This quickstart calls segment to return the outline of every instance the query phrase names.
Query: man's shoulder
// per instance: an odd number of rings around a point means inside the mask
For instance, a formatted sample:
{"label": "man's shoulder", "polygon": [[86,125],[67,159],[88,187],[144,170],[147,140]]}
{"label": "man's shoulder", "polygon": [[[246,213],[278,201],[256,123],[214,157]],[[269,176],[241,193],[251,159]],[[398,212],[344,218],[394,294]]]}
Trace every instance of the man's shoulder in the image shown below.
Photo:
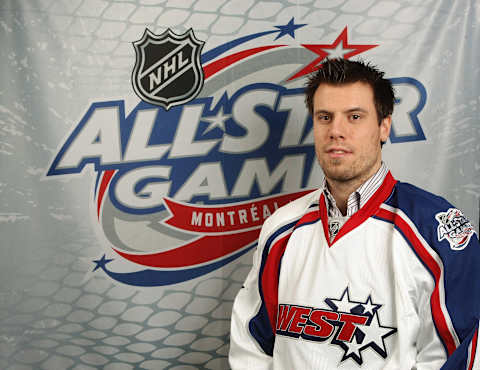
{"label": "man's shoulder", "polygon": [[319,200],[321,192],[321,189],[317,189],[290,202],[283,206],[279,208],[269,217],[265,220],[263,228],[270,230],[276,229],[285,225],[289,223],[294,222],[302,217],[308,210],[311,206],[318,205]]}
{"label": "man's shoulder", "polygon": [[405,215],[423,237],[430,245],[446,245],[450,244],[450,248],[441,248],[444,255],[446,251],[456,251],[464,249],[469,242],[471,238],[475,233],[473,226],[463,213],[463,212],[442,197],[407,183],[398,182],[396,186],[396,190],[386,204],[401,211],[404,218]]}
{"label": "man's shoulder", "polygon": [[398,181],[396,185],[396,193],[394,197],[390,198],[387,203],[408,212],[412,212],[416,210],[430,211],[435,212],[447,208],[451,208],[454,206],[444,198],[426,190],[412,184]]}

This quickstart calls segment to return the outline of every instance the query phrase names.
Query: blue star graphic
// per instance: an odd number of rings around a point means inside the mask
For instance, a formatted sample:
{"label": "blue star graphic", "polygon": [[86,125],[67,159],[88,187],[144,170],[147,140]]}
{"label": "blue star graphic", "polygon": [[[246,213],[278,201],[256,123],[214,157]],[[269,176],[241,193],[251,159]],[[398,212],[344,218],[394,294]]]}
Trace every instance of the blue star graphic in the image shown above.
{"label": "blue star graphic", "polygon": [[114,260],[112,259],[106,259],[105,253],[99,260],[95,260],[92,262],[96,263],[96,265],[93,271],[95,271],[99,268],[100,268],[104,269],[106,264]]}
{"label": "blue star graphic", "polygon": [[308,24],[295,24],[294,21],[294,17],[292,17],[289,22],[285,25],[282,25],[274,26],[280,30],[279,33],[275,39],[276,40],[283,36],[289,34],[292,38],[296,38],[294,34],[295,30],[304,26]]}

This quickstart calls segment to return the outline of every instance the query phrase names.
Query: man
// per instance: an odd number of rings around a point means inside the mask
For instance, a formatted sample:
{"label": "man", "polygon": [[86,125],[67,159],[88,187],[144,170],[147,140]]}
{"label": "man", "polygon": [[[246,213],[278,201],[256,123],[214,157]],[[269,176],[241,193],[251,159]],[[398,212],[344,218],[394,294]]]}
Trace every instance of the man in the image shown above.
{"label": "man", "polygon": [[252,269],[235,300],[232,316],[230,362],[232,369],[378,369],[465,369],[480,368],[480,357],[477,353],[478,322],[480,307],[480,247],[472,226],[460,211],[443,199],[408,184],[395,180],[381,159],[381,147],[389,136],[394,99],[391,83],[375,68],[365,63],[336,59],[327,61],[311,78],[306,89],[306,103],[312,115],[316,155],[326,178],[321,188],[277,210],[265,223],[262,229]]}

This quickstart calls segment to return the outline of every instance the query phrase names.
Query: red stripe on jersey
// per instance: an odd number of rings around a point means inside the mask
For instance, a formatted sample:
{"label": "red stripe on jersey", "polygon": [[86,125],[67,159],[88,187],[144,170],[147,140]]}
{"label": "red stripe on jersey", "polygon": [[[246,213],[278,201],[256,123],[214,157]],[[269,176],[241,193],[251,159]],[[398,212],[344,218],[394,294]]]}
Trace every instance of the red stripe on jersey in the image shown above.
{"label": "red stripe on jersey", "polygon": [[320,213],[324,230],[325,236],[329,246],[331,246],[342,237],[357,227],[370,217],[375,214],[380,206],[390,195],[397,181],[393,177],[389,170],[383,182],[375,193],[370,198],[364,206],[362,207],[348,219],[339,231],[332,242],[330,242],[328,223],[327,216],[326,200],[323,194],[320,199]]}
{"label": "red stripe on jersey", "polygon": [[456,347],[454,337],[450,331],[443,311],[441,307],[439,287],[439,282],[441,278],[442,268],[432,256],[419,239],[414,231],[402,217],[398,214],[385,209],[379,209],[376,216],[391,222],[400,230],[411,245],[420,259],[427,267],[434,277],[435,285],[430,301],[432,315],[439,334],[445,345],[449,356],[455,351]]}
{"label": "red stripe on jersey", "polygon": [[317,209],[306,214],[299,220],[295,226],[295,229],[305,224],[307,224],[315,222],[319,219],[320,219],[319,212]]}
{"label": "red stripe on jersey", "polygon": [[477,328],[472,339],[471,348],[470,359],[470,363],[468,367],[468,370],[472,370],[475,359],[476,349],[478,337],[478,328]]}
{"label": "red stripe on jersey", "polygon": [[291,232],[286,235],[274,243],[270,250],[261,278],[261,282],[265,305],[269,318],[273,332],[275,332],[278,306],[278,291],[279,269],[281,259],[285,251]]}
{"label": "red stripe on jersey", "polygon": [[278,293],[279,271],[281,261],[289,240],[294,230],[304,224],[312,223],[319,219],[319,214],[317,209],[304,215],[295,225],[294,229],[281,238],[274,242],[270,249],[266,263],[262,273],[261,280],[262,290],[266,309],[268,314],[272,329],[275,331],[277,326],[278,304]]}
{"label": "red stripe on jersey", "polygon": [[326,199],[324,194],[323,191],[320,197],[319,208],[319,210],[320,216],[323,228],[325,238],[329,247],[331,246],[329,232],[328,220],[328,216],[326,204]]}

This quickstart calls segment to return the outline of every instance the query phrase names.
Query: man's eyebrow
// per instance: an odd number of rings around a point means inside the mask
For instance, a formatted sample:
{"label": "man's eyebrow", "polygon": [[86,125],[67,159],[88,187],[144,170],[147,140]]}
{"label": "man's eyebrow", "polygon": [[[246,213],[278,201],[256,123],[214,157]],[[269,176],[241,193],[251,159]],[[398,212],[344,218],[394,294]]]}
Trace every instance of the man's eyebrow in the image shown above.
{"label": "man's eyebrow", "polygon": [[[342,112],[345,113],[350,113],[357,112],[368,113],[368,110],[365,109],[360,107],[352,107]],[[314,111],[314,114],[327,114],[331,115],[332,113],[331,111],[324,109],[318,109]]]}
{"label": "man's eyebrow", "polygon": [[355,107],[348,109],[343,112],[348,113],[357,112],[368,113],[368,110],[365,109],[360,107]]}
{"label": "man's eyebrow", "polygon": [[330,114],[333,113],[327,110],[321,109],[317,109],[319,110],[315,110],[314,113],[315,114]]}

